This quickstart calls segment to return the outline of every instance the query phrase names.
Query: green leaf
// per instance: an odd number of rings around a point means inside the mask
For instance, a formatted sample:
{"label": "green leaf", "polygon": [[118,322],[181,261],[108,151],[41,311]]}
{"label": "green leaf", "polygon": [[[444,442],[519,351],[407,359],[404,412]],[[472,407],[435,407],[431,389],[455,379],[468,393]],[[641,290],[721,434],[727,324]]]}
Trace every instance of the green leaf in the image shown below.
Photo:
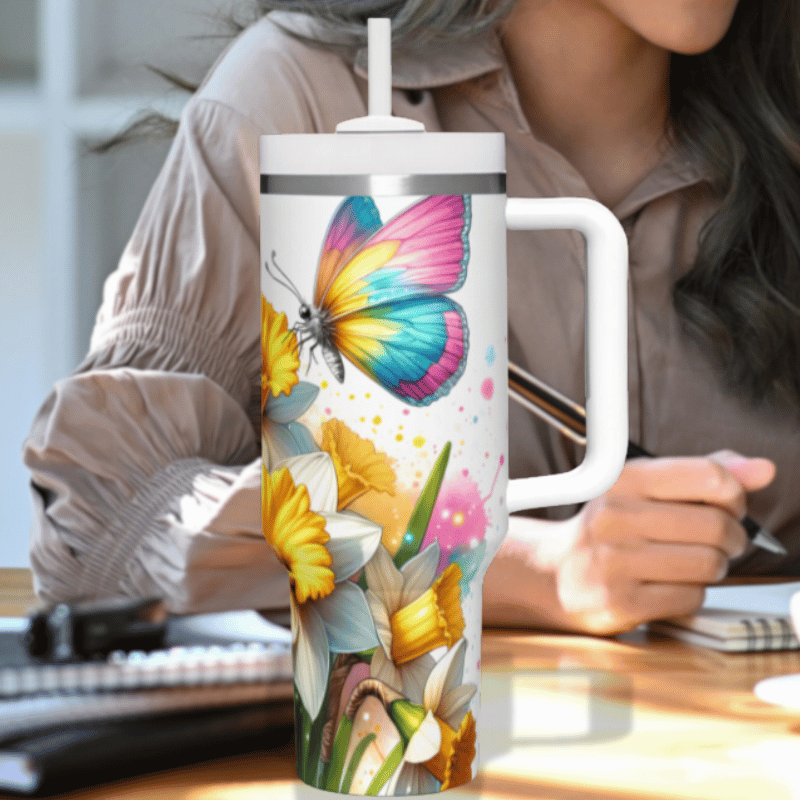
{"label": "green leaf", "polygon": [[338,792],[344,767],[344,762],[353,726],[353,721],[346,716],[342,716],[337,729],[331,751],[330,766],[326,782],[324,788],[333,792]]}
{"label": "green leaf", "polygon": [[327,711],[329,702],[330,682],[333,665],[337,656],[330,654],[329,671],[325,696],[319,713],[311,725],[309,731],[308,749],[306,755],[308,767],[309,782],[311,786],[319,787],[318,780],[324,727],[327,721]]}
{"label": "green leaf", "polygon": [[308,753],[309,735],[311,724],[310,717],[306,709],[301,700],[295,684],[295,729],[297,769],[298,775],[304,782],[308,783],[307,775],[308,771]]}
{"label": "green leaf", "polygon": [[349,794],[352,782],[359,764],[369,744],[376,739],[375,733],[369,733],[361,740],[355,748],[347,768],[342,785],[341,793]]}
{"label": "green leaf", "polygon": [[400,741],[391,752],[369,786],[366,791],[366,795],[376,795],[398,767],[402,759],[404,751],[403,743]]}
{"label": "green leaf", "polygon": [[312,786],[318,786],[318,779],[324,725],[327,721],[327,711],[331,672],[335,657],[332,653],[330,657],[328,679],[326,691],[320,711],[313,721],[299,697],[299,693],[295,684],[295,725],[297,764],[298,775],[302,781]]}
{"label": "green leaf", "polygon": [[407,530],[394,557],[394,564],[398,569],[411,558],[418,553],[432,515],[434,506],[437,498],[448,462],[452,444],[448,441],[443,448],[420,495],[410,518]]}
{"label": "green leaf", "polygon": [[326,789],[328,781],[329,772],[331,764],[329,760],[328,762],[324,762],[322,772],[320,776],[319,785],[319,789]]}

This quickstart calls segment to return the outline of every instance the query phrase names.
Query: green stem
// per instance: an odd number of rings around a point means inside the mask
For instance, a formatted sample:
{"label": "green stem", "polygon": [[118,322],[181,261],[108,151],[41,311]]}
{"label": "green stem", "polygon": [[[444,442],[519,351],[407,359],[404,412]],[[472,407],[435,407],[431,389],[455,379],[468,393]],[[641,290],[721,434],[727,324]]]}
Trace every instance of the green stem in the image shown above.
{"label": "green stem", "polygon": [[351,732],[353,727],[353,721],[344,716],[341,719],[334,738],[331,753],[329,770],[324,788],[333,792],[338,792],[344,767],[344,761],[346,754]]}
{"label": "green stem", "polygon": [[310,724],[310,717],[303,703],[295,685],[295,720],[296,742],[297,772],[301,780],[307,783],[309,782],[308,775],[309,770],[308,765],[308,753]]}
{"label": "green stem", "polygon": [[331,763],[329,760],[328,762],[324,762],[322,772],[320,777],[319,786],[320,789],[326,789],[327,785]]}
{"label": "green stem", "polygon": [[327,721],[327,715],[328,701],[330,686],[330,672],[329,670],[328,681],[328,685],[320,712],[317,717],[310,726],[309,730],[310,738],[308,744],[307,756],[308,770],[310,779],[308,782],[312,785],[319,788],[317,777],[318,777],[324,726]]}
{"label": "green stem", "polygon": [[326,710],[328,706],[331,673],[335,656],[331,653],[330,658],[327,686],[321,707],[317,717],[313,720],[300,699],[295,685],[295,717],[297,765],[298,774],[302,781],[312,786],[319,787],[318,778],[321,753],[323,728],[327,720]]}
{"label": "green stem", "polygon": [[376,738],[375,733],[368,733],[357,745],[351,757],[342,785],[341,792],[345,794],[350,793],[351,785],[357,769],[366,749]]}
{"label": "green stem", "polygon": [[366,791],[366,795],[377,795],[387,781],[398,767],[402,759],[404,751],[403,743],[400,741],[391,752],[369,786]]}

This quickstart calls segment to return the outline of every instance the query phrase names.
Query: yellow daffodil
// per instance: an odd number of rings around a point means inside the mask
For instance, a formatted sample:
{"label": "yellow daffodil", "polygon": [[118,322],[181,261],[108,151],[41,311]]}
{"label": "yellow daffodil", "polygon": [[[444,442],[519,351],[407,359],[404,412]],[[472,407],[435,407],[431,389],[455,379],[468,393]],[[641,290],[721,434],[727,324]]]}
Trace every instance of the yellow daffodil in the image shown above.
{"label": "yellow daffodil", "polygon": [[427,678],[421,706],[405,700],[397,701],[390,706],[390,715],[408,742],[401,763],[392,779],[390,794],[427,794],[461,785],[472,779],[472,767],[475,756],[476,727],[474,717],[468,707],[476,691],[476,685],[463,683],[466,642],[463,638],[436,663]]}
{"label": "yellow daffodil", "polygon": [[333,560],[325,546],[331,538],[325,530],[325,519],[310,510],[309,493],[304,485],[295,486],[288,469],[284,467],[270,475],[263,467],[262,484],[262,523],[264,535],[289,574],[292,591],[298,603],[327,596],[334,589],[334,575],[330,568]]}
{"label": "yellow daffodil", "polygon": [[434,543],[407,561],[398,571],[385,547],[381,545],[365,568],[367,587],[366,595],[381,645],[372,656],[370,674],[400,692],[415,703],[421,703],[425,681],[434,664],[430,651],[455,644],[461,637],[465,626],[460,601],[459,586],[460,568],[453,564],[436,580],[436,569],[440,554],[438,544]]}
{"label": "yellow daffodil", "polygon": [[327,685],[330,653],[362,652],[377,646],[378,642],[368,604],[360,587],[348,579],[359,571],[373,555],[381,540],[381,527],[355,514],[337,512],[337,486],[335,469],[329,454],[318,451],[291,458],[279,464],[272,475],[264,471],[262,477],[262,516],[265,536],[290,574],[293,651],[295,667],[295,681],[301,701],[313,720],[320,713]]}
{"label": "yellow daffodil", "polygon": [[289,395],[291,390],[299,381],[297,374],[300,364],[298,355],[297,340],[294,332],[288,330],[288,320],[284,313],[278,314],[262,294],[261,299],[261,338],[262,360],[261,389],[261,406],[263,411],[269,394],[275,397],[282,393]]}
{"label": "yellow daffodil", "polygon": [[322,424],[322,442],[321,449],[330,454],[336,469],[339,493],[339,510],[348,506],[356,499],[371,489],[393,495],[396,477],[394,471],[389,465],[386,454],[376,451],[373,442],[360,437],[339,419],[332,419]]}

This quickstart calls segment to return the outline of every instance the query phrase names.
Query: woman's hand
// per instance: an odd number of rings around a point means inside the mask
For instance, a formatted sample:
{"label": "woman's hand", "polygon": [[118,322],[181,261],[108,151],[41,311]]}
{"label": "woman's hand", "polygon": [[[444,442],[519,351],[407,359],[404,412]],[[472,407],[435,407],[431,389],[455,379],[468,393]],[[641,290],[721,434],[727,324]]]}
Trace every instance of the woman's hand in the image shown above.
{"label": "woman's hand", "polygon": [[[719,581],[726,574],[730,559],[743,553],[749,541],[739,521],[746,515],[746,493],[767,486],[775,475],[774,463],[763,458],[749,459],[727,450],[704,457],[636,459],[627,462],[616,484],[602,496],[587,503],[578,515],[563,523],[534,523],[538,530],[529,541],[508,540],[487,573],[486,596],[488,615],[493,622],[503,606],[502,594],[513,597],[511,583],[521,582],[517,589],[523,597],[532,622],[600,634],[615,634],[656,618],[691,613],[703,603],[705,585]],[[512,613],[508,624],[520,624],[521,605],[506,601],[505,608]],[[500,588],[502,566],[511,569],[505,576],[505,588]],[[497,590],[499,605],[493,605],[492,591]]]}

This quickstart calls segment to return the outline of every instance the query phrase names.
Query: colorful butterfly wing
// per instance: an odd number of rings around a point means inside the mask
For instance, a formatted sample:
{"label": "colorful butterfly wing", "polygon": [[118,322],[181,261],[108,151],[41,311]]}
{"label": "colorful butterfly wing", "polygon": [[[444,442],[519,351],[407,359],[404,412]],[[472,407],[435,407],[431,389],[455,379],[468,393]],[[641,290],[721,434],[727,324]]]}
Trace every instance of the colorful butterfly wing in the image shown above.
{"label": "colorful butterfly wing", "polygon": [[333,341],[338,350],[367,375],[404,402],[417,406],[426,406],[447,393],[464,371],[468,346],[468,329],[466,317],[461,306],[449,297],[435,295],[417,297],[370,307],[340,318],[332,330]]}
{"label": "colorful butterfly wing", "polygon": [[[340,237],[328,233],[321,263],[325,262],[325,280],[318,279],[319,308],[324,309],[327,317],[334,320],[357,311],[387,303],[396,303],[419,296],[428,296],[455,291],[464,283],[469,256],[468,236],[471,219],[470,196],[452,195],[437,195],[426,198],[393,218],[355,251],[348,245],[349,260],[345,262],[343,249],[330,246],[330,252],[338,254],[335,274],[328,266],[325,254],[329,241],[338,242],[341,237],[348,243],[356,241],[354,236]],[[336,216],[331,225],[331,230],[338,225]],[[368,198],[349,198],[347,202]],[[319,291],[323,281],[327,288]]]}
{"label": "colorful butterfly wing", "polygon": [[370,197],[348,197],[338,206],[329,226],[320,257],[314,296],[314,304],[317,308],[321,307],[326,293],[331,284],[344,265],[348,263],[369,238],[381,228],[381,220],[374,202]]}

